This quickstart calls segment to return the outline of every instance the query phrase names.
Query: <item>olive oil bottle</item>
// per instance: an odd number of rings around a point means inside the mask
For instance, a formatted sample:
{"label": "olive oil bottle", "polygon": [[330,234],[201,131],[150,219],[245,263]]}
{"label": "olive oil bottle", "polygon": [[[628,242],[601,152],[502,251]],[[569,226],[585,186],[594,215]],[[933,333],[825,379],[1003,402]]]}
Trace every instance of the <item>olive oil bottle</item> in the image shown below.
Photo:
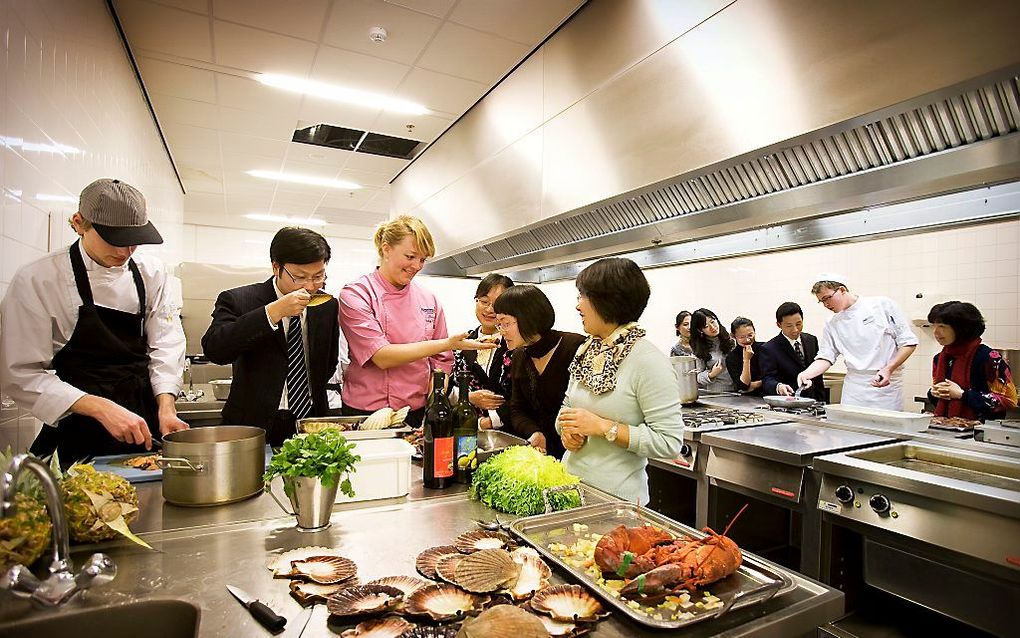
{"label": "olive oil bottle", "polygon": [[458,376],[458,388],[459,400],[454,409],[454,419],[455,453],[456,457],[455,472],[456,482],[470,484],[473,472],[477,465],[478,416],[476,409],[469,401],[469,373],[465,371]]}

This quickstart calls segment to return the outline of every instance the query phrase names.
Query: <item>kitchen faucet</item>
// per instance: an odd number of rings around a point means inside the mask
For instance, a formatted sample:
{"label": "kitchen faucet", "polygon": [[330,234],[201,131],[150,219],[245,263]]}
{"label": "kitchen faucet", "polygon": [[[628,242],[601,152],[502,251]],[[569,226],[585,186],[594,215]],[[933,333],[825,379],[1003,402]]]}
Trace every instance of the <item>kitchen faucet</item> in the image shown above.
{"label": "kitchen faucet", "polygon": [[44,490],[47,508],[53,527],[53,554],[48,577],[41,581],[25,565],[14,565],[0,577],[0,590],[7,590],[17,597],[31,599],[46,606],[58,606],[68,601],[76,594],[94,585],[100,585],[112,581],[117,572],[116,565],[107,555],[99,553],[93,554],[82,570],[76,575],[72,573],[73,564],[70,558],[69,535],[65,512],[57,482],[44,462],[28,454],[21,454],[14,457],[6,471],[0,474],[0,518],[15,514],[15,496],[20,476],[27,470],[37,475]]}

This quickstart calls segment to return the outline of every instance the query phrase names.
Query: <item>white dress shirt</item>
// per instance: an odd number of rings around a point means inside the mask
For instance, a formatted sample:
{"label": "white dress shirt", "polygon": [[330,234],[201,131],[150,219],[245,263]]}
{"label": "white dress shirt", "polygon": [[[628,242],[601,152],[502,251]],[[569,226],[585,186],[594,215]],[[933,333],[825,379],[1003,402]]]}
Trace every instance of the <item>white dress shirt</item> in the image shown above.
{"label": "white dress shirt", "polygon": [[[0,380],[6,393],[21,407],[46,424],[54,425],[85,392],[59,379],[51,368],[53,356],[67,344],[76,326],[82,301],[77,291],[67,246],[24,266],[16,273],[0,306]],[[185,337],[180,318],[182,302],[179,286],[172,285],[172,277],[158,258],[137,252],[133,258],[139,269],[146,293],[146,316],[144,322],[149,348],[149,375],[155,396],[166,392],[175,396],[181,391],[185,349]],[[139,309],[139,302],[133,277],[127,265],[107,268],[93,261],[81,245],[81,252],[96,305],[135,314]]]}

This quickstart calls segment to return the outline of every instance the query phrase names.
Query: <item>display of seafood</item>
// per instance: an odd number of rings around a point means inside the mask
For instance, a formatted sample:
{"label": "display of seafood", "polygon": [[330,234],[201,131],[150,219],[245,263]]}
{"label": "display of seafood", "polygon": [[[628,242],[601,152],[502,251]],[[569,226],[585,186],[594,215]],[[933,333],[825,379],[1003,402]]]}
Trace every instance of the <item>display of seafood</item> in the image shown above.
{"label": "display of seafood", "polygon": [[406,406],[397,410],[387,407],[376,411],[359,421],[355,418],[339,420],[302,420],[299,424],[299,431],[303,433],[317,433],[327,430],[349,431],[353,430],[366,431],[379,430],[402,426],[409,412],[410,408]]}
{"label": "display of seafood", "polygon": [[347,587],[358,584],[357,579],[353,578],[343,582],[334,584],[321,584],[313,582],[294,579],[290,581],[289,589],[291,594],[301,605],[306,607],[318,603],[325,603],[329,597]]}
{"label": "display of seafood", "polygon": [[526,611],[510,605],[497,605],[483,612],[479,616],[465,620],[461,626],[460,631],[456,634],[457,638],[548,638],[548,634],[541,620],[536,616]]}
{"label": "display of seafood", "polygon": [[597,622],[605,613],[601,603],[590,593],[584,588],[578,585],[560,585],[546,588],[536,593],[530,601],[530,607],[535,611],[549,616],[555,620],[563,622]]}
{"label": "display of seafood", "polygon": [[411,594],[406,600],[405,611],[412,615],[425,617],[438,622],[461,619],[471,613],[481,611],[490,601],[490,597],[469,592],[448,583],[443,583],[422,588]]}
{"label": "display of seafood", "polygon": [[316,555],[304,559],[291,561],[291,570],[289,576],[309,580],[321,584],[335,584],[344,582],[355,576],[357,572],[357,567],[351,560],[341,556],[331,555],[320,556]]}
{"label": "display of seafood", "polygon": [[465,533],[455,539],[454,544],[458,550],[463,553],[470,553],[487,549],[497,549],[506,548],[512,544],[510,537],[506,534],[501,532],[485,530],[477,530]]}
{"label": "display of seafood", "polygon": [[399,638],[410,630],[415,628],[414,624],[398,617],[388,616],[388,617],[372,619],[360,623],[355,627],[341,633],[341,638]]}
{"label": "display of seafood", "polygon": [[402,591],[396,588],[382,585],[364,585],[346,588],[337,593],[330,596],[327,600],[327,608],[330,614],[336,616],[360,616],[380,614],[387,612],[397,607],[405,599]]}
{"label": "display of seafood", "polygon": [[446,556],[459,554],[457,547],[452,545],[445,545],[426,549],[417,556],[415,565],[418,572],[422,574],[425,578],[435,581],[441,579],[436,571],[436,567],[439,560]]}

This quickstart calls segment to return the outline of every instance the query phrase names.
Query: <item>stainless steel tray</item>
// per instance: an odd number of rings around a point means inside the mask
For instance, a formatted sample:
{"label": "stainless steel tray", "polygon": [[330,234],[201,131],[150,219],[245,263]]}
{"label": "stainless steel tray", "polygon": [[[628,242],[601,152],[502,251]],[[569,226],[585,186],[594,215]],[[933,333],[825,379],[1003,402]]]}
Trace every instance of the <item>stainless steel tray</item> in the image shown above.
{"label": "stainless steel tray", "polygon": [[483,462],[493,455],[513,446],[517,446],[528,445],[527,441],[521,438],[502,431],[489,429],[490,430],[479,430],[477,440],[478,453],[477,455],[479,464]]}
{"label": "stainless steel tray", "polygon": [[360,425],[368,416],[340,416],[336,417],[324,417],[300,419],[296,423],[297,434],[306,434],[305,424],[310,422],[335,424],[343,433],[348,440],[359,440],[393,438],[401,437],[412,432],[412,428],[406,425],[378,430],[360,430]]}
{"label": "stainless steel tray", "polygon": [[[655,629],[676,629],[717,617],[729,610],[760,603],[797,587],[792,578],[746,553],[738,572],[706,588],[724,603],[719,608],[706,610],[692,606],[688,611],[694,614],[691,618],[673,619],[658,619],[635,610],[600,586],[589,574],[568,564],[548,548],[549,543],[573,544],[587,533],[603,535],[620,525],[633,526],[650,524],[675,534],[701,538],[707,534],[674,521],[655,512],[630,503],[610,502],[518,519],[510,525],[510,531],[531,545],[547,559],[572,575],[613,608],[638,623]],[[587,525],[587,530],[575,531],[574,524]]]}

